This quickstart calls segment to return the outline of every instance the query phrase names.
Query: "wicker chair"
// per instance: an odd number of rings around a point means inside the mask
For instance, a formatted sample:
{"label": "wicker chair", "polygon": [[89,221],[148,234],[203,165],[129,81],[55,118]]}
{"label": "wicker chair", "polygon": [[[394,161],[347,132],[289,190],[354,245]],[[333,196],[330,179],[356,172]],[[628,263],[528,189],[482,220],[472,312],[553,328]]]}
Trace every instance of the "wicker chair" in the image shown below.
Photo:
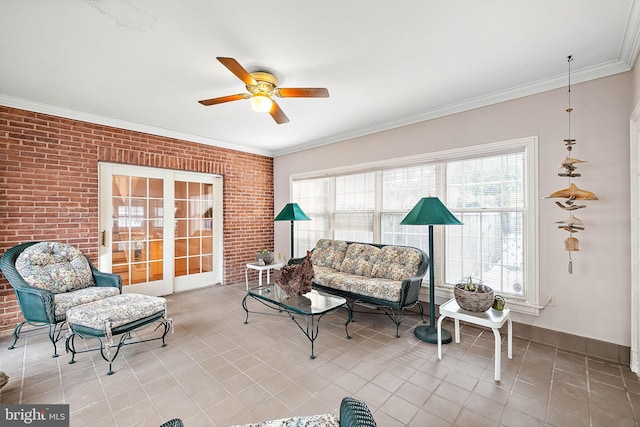
{"label": "wicker chair", "polygon": [[184,427],[184,425],[181,419],[177,418],[174,418],[160,425],[159,427]]}
{"label": "wicker chair", "polygon": [[[12,247],[0,257],[0,269],[13,288],[21,311],[25,320],[16,326],[13,333],[15,339],[9,349],[13,349],[20,335],[21,330],[25,323],[36,326],[48,325],[49,329],[49,338],[54,348],[53,358],[58,356],[56,344],[62,337],[62,329],[66,321],[66,313],[60,307],[67,307],[62,304],[58,306],[58,313],[56,313],[56,299],[60,300],[60,293],[55,293],[50,290],[32,286],[23,278],[16,268],[16,262],[20,254],[28,248],[40,242],[29,242]],[[90,302],[91,298],[96,299],[107,297],[112,294],[119,294],[122,289],[122,278],[118,275],[101,272],[95,268],[85,254],[93,278],[94,286],[102,289],[93,288],[88,290],[94,294],[86,296],[86,292],[82,292],[83,298],[77,303]],[[72,299],[72,294],[77,291],[68,291],[65,296],[68,305]]]}
{"label": "wicker chair", "polygon": [[377,425],[367,405],[362,401],[352,397],[344,397],[341,403],[340,410],[340,427],[376,427]]}
{"label": "wicker chair", "polygon": [[271,427],[316,426],[320,425],[324,426],[345,427],[378,427],[372,415],[365,402],[353,397],[344,397],[341,403],[339,420],[332,414],[327,414],[304,416],[296,416],[292,417],[247,424],[232,426],[233,427]]}

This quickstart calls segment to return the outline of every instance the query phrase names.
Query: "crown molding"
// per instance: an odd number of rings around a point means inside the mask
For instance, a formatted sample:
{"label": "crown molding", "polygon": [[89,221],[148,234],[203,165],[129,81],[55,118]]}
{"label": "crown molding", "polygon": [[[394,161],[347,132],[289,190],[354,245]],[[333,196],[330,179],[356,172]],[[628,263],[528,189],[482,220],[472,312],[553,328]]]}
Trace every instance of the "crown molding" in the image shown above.
{"label": "crown molding", "polygon": [[[553,77],[528,84],[466,100],[456,103],[446,105],[415,115],[408,116],[379,124],[375,126],[335,135],[330,137],[312,141],[273,152],[274,157],[290,154],[301,151],[385,131],[479,108],[528,96],[563,87],[567,85],[567,75],[564,73]],[[576,84],[629,71],[633,68],[626,61],[611,61],[599,65],[580,69],[572,72],[572,82]],[[639,42],[634,49],[638,49]]]}
{"label": "crown molding", "polygon": [[62,107],[32,101],[0,94],[0,105],[71,119],[128,130],[192,142],[238,151],[271,157],[273,153],[267,150],[261,150],[253,147],[236,144],[191,134],[129,121]]}
{"label": "crown molding", "polygon": [[633,69],[639,53],[640,51],[640,3],[634,0],[632,2],[621,48],[619,58],[627,65],[629,69]]}
{"label": "crown molding", "polygon": [[[566,73],[554,77],[518,87],[447,105],[416,115],[409,116],[390,121],[371,127],[343,133],[297,145],[272,152],[274,157],[280,156],[364,136],[466,111],[539,93],[563,87],[566,83]],[[636,63],[640,49],[640,1],[633,0],[631,5],[618,60],[611,61],[593,66],[572,71],[573,80],[575,84],[614,75],[632,70]]]}

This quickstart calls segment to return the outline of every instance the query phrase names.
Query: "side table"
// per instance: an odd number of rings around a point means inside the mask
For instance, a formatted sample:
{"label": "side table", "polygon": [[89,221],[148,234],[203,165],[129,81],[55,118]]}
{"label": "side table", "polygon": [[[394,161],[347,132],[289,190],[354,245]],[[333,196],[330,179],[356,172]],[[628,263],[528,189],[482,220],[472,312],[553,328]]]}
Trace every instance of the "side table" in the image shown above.
{"label": "side table", "polygon": [[267,283],[270,283],[270,271],[273,269],[281,269],[283,266],[283,264],[279,262],[277,263],[273,263],[264,265],[260,265],[256,262],[246,263],[245,275],[246,285],[246,289],[249,290],[249,284],[248,273],[249,269],[258,271],[258,286],[262,288],[262,272],[266,270],[267,276]]}
{"label": "side table", "polygon": [[438,359],[442,359],[442,345],[441,341],[442,327],[442,321],[447,317],[453,318],[455,322],[455,342],[460,343],[460,320],[477,325],[491,328],[494,334],[495,340],[495,373],[494,377],[495,381],[500,381],[501,357],[501,337],[499,329],[507,322],[508,324],[508,358],[512,359],[512,322],[510,316],[510,311],[507,307],[501,311],[491,308],[485,312],[473,312],[461,309],[455,299],[451,299],[440,306],[439,310],[440,314],[437,325],[438,347]]}

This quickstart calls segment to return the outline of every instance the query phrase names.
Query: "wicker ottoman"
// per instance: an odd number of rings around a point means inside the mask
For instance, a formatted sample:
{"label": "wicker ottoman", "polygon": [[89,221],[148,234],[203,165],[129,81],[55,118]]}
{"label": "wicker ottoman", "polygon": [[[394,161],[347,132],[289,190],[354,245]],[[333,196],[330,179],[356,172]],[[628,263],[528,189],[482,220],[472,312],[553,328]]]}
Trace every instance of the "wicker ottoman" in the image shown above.
{"label": "wicker ottoman", "polygon": [[[69,328],[65,346],[67,351],[73,353],[69,364],[75,363],[75,354],[96,350],[97,348],[77,352],[75,345],[75,337],[97,339],[100,343],[99,349],[103,358],[109,365],[108,375],[113,374],[112,365],[122,346],[161,339],[162,347],[166,346],[165,337],[172,326],[172,320],[166,316],[166,302],[165,298],[134,294],[122,294],[73,307],[66,312],[66,318]],[[157,322],[156,329],[162,327],[162,336],[154,338],[135,341],[128,341],[131,337],[131,332]],[[119,342],[114,345],[113,336],[121,335]]]}

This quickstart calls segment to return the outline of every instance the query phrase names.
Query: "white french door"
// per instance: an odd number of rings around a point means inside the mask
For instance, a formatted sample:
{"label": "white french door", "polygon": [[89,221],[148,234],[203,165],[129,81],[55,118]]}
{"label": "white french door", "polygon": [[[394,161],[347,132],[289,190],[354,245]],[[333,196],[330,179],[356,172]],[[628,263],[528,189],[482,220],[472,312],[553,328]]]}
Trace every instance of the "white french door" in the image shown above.
{"label": "white french door", "polygon": [[632,113],[630,120],[630,186],[631,216],[631,343],[630,366],[632,372],[640,375],[640,103],[638,103]]}
{"label": "white french door", "polygon": [[99,173],[99,197],[100,237],[99,268],[104,271],[120,274],[123,280],[123,292],[132,292],[159,296],[222,282],[222,176],[107,163],[101,163]]}

